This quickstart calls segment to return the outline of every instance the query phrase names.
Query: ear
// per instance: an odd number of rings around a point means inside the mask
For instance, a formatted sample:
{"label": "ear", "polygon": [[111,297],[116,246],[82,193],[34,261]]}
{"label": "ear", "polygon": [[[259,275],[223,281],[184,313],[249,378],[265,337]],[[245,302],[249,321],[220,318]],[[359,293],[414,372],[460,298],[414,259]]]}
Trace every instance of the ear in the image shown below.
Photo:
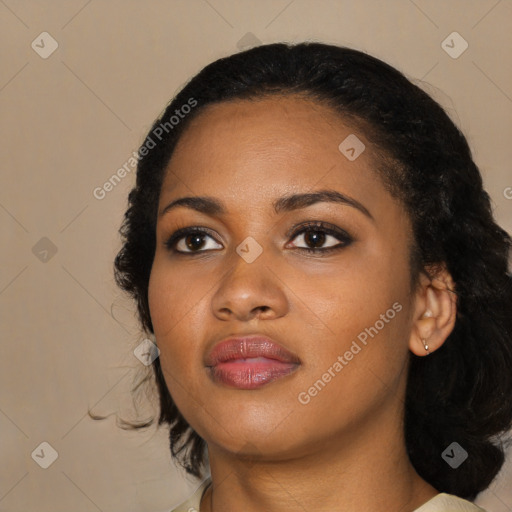
{"label": "ear", "polygon": [[417,356],[427,355],[441,347],[453,329],[456,321],[457,297],[453,280],[446,267],[436,268],[434,278],[423,272],[420,276],[420,282],[415,295],[415,305],[412,328],[409,343],[409,349]]}

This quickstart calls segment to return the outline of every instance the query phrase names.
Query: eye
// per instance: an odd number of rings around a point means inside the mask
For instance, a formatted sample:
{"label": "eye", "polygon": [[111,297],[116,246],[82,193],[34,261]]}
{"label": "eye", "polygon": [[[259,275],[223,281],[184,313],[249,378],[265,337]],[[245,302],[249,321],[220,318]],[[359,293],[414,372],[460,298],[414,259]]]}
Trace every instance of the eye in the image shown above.
{"label": "eye", "polygon": [[[189,228],[183,228],[178,230],[165,242],[165,246],[170,250],[176,253],[188,253],[190,254],[204,252],[205,246],[204,239],[206,236],[213,239],[213,237],[210,233],[210,231],[205,228],[197,227],[191,227]],[[206,246],[206,249],[213,249],[210,247]]]}
{"label": "eye", "polygon": [[[309,253],[325,253],[341,249],[351,244],[353,240],[351,236],[343,230],[335,226],[319,221],[317,222],[311,222],[301,225],[293,234],[294,239],[298,239],[307,245],[313,245],[316,247],[298,247],[294,244],[297,249],[305,251]],[[339,243],[322,248],[329,238],[339,242]]]}

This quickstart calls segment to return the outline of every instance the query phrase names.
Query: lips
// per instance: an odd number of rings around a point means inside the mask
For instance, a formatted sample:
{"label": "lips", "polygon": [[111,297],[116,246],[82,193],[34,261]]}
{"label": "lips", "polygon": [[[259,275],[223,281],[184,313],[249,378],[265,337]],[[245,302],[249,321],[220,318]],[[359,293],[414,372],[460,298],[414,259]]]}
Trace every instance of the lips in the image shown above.
{"label": "lips", "polygon": [[254,335],[227,339],[215,345],[207,357],[205,364],[209,371],[210,376],[215,382],[241,389],[255,389],[288,375],[296,370],[301,363],[297,356],[269,338],[258,335]]}

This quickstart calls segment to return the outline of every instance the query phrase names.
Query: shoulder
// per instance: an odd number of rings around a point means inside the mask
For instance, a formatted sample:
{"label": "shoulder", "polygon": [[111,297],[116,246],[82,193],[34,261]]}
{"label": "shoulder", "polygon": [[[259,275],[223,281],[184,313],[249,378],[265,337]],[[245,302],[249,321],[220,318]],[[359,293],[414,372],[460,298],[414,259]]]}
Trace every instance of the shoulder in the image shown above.
{"label": "shoulder", "polygon": [[200,502],[203,494],[206,489],[211,482],[211,478],[207,478],[198,488],[191,497],[189,497],[186,501],[182,503],[177,507],[171,510],[170,512],[199,512]]}
{"label": "shoulder", "polygon": [[486,512],[485,510],[471,502],[453,495],[445,493],[440,493],[418,508],[413,512]]}

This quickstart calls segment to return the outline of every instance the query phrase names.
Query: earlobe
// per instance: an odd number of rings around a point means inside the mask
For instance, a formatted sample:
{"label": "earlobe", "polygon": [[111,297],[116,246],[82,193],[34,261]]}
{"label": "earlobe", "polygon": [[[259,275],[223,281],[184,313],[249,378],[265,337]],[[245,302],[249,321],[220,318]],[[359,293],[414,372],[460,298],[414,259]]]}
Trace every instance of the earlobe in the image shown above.
{"label": "earlobe", "polygon": [[409,342],[409,348],[415,355],[420,356],[428,355],[442,346],[454,328],[456,319],[456,294],[454,290],[454,282],[447,270],[443,268],[433,279],[422,275],[422,282],[416,296],[416,307],[415,318]]}

